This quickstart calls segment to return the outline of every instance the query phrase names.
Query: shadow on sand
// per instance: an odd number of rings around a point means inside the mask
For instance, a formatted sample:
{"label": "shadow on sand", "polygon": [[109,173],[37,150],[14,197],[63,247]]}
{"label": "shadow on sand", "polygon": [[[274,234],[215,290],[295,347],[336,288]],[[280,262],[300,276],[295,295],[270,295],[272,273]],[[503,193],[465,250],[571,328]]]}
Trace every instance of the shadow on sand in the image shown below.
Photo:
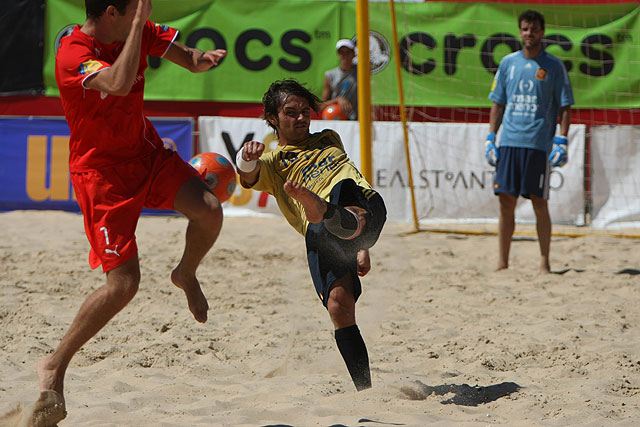
{"label": "shadow on sand", "polygon": [[435,386],[429,386],[416,380],[412,385],[401,387],[400,391],[410,400],[426,400],[430,395],[443,396],[453,393],[453,396],[441,402],[443,404],[453,404],[465,406],[475,406],[488,403],[509,395],[520,390],[521,386],[512,382],[505,382],[498,384],[484,387],[480,386],[470,386],[466,384],[459,385],[453,384],[447,384]]}
{"label": "shadow on sand", "polygon": [[572,268],[567,268],[562,270],[552,271],[553,275],[554,274],[562,275],[568,272],[573,271],[579,273],[581,273],[585,271],[584,269]]}
{"label": "shadow on sand", "polygon": [[640,270],[636,269],[629,268],[625,268],[615,273],[618,274],[627,274],[631,276],[638,275],[640,274]]}
{"label": "shadow on sand", "polygon": [[[625,268],[617,272],[614,274],[621,275],[625,274],[631,276],[640,275],[640,270],[632,268]],[[574,271],[578,273],[581,273],[585,271],[584,269],[571,268],[567,268],[565,269],[551,272],[554,274],[557,274],[562,275],[570,271]]]}
{"label": "shadow on sand", "polygon": [[[449,384],[434,386],[429,386],[417,380],[407,385],[400,387],[400,392],[407,398],[411,400],[425,400],[432,395],[443,396],[453,394],[453,396],[440,402],[443,404],[454,404],[464,406],[477,406],[481,404],[485,404],[510,395],[519,391],[522,387],[515,383],[511,382],[505,382],[485,387],[476,386]],[[375,421],[370,419],[363,418],[358,420],[358,427],[404,426],[405,424],[399,423]],[[260,426],[263,427],[295,427],[287,424],[272,424]],[[326,427],[350,427],[343,424],[334,424]]]}
{"label": "shadow on sand", "polygon": [[[382,422],[364,418],[358,420],[358,423],[371,423],[365,426],[403,426],[406,424],[396,423],[392,423]],[[260,427],[295,427],[287,424],[276,424],[274,425],[265,425]],[[349,427],[349,426],[342,424],[334,424],[326,427]],[[360,427],[365,427],[361,425]]]}

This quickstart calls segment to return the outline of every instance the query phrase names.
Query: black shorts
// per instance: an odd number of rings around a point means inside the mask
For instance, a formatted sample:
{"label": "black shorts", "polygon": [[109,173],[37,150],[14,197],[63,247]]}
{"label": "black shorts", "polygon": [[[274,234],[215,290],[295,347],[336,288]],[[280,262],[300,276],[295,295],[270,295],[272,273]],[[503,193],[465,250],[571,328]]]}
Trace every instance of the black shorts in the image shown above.
{"label": "black shorts", "polygon": [[327,231],[324,223],[309,224],[305,237],[308,263],[314,285],[318,295],[326,308],[330,288],[334,281],[348,274],[352,275],[354,296],[356,301],[361,293],[361,286],[357,271],[357,252],[362,249],[368,249],[374,245],[378,239],[386,220],[386,208],[382,198],[376,191],[358,186],[353,180],[347,179],[340,182],[331,189],[329,203],[343,207],[352,206],[357,206],[367,210],[366,223],[360,235],[352,240],[341,239]]}

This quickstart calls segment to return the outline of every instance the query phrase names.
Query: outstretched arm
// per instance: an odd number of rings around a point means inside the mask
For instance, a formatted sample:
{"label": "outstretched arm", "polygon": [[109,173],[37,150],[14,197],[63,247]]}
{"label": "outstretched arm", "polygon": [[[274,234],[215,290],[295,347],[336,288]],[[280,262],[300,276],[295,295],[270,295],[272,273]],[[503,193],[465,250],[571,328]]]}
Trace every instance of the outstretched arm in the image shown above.
{"label": "outstretched arm", "polygon": [[263,143],[256,141],[250,141],[245,143],[242,149],[238,153],[236,157],[236,167],[242,183],[250,187],[254,185],[258,180],[260,172],[260,162],[258,162],[259,157],[263,154],[265,147]]}
{"label": "outstretched arm", "polygon": [[195,48],[191,48],[174,40],[164,57],[172,62],[185,68],[194,73],[204,72],[217,65],[226,55],[228,51],[221,49],[202,51]]}
{"label": "outstretched arm", "polygon": [[141,43],[144,26],[152,11],[151,0],[139,0],[137,6],[136,12],[131,29],[128,35],[121,53],[111,67],[105,69],[86,79],[84,83],[86,87],[113,95],[120,96],[124,96],[128,95],[135,81],[140,60]]}

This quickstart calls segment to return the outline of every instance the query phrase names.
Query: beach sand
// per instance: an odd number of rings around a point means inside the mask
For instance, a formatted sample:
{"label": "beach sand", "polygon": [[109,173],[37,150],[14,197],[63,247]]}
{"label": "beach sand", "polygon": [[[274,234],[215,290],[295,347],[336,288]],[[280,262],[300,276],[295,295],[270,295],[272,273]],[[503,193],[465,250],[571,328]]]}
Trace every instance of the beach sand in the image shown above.
{"label": "beach sand", "polygon": [[[368,347],[374,388],[357,393],[337,349],[330,320],[314,291],[307,267],[303,240],[282,218],[226,217],[220,238],[201,265],[198,275],[211,307],[206,325],[193,320],[182,292],[171,284],[169,277],[183,250],[185,218],[144,216],[140,220],[137,236],[142,274],[140,289],[133,301],[79,351],[70,364],[65,381],[66,419],[59,426],[380,426],[537,425],[568,426],[638,425],[640,412],[640,240],[593,234],[576,238],[555,236],[551,248],[552,275],[538,275],[539,251],[535,235],[516,235],[512,246],[510,270],[493,272],[497,259],[497,236],[423,232],[409,235],[412,225],[388,223],[372,253],[372,270],[363,280],[363,294],[357,304],[357,322]],[[84,299],[105,281],[102,271],[88,268],[88,247],[80,215],[53,211],[14,211],[0,214],[0,415],[33,403],[39,393],[35,367],[38,360],[53,350],[69,326]],[[12,425],[6,416],[0,424]]]}

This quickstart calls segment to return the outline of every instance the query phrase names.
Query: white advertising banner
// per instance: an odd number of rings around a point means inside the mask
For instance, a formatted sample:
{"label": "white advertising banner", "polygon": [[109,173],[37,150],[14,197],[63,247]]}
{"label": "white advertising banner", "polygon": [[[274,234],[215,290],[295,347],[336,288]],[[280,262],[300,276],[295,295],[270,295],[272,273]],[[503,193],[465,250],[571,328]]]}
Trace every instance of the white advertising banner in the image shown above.
{"label": "white advertising banner", "polygon": [[[497,197],[493,193],[494,168],[487,164],[484,154],[484,145],[488,129],[488,124],[446,123],[409,123],[409,141],[412,163],[413,180],[418,218],[423,222],[433,221],[442,222],[454,220],[479,221],[498,218],[499,210]],[[408,187],[408,175],[403,145],[402,129],[400,123],[380,122],[375,124],[373,152],[374,166],[374,187],[380,191],[388,205],[393,205],[395,209],[392,218],[401,221],[412,221],[410,193]],[[574,224],[584,224],[583,178],[585,126],[572,126],[569,136],[569,162],[562,168],[555,169],[551,172],[549,209],[553,223]],[[535,216],[530,201],[520,197],[516,210],[516,220],[520,222],[535,222]]]}
{"label": "white advertising banner", "polygon": [[640,220],[640,126],[593,126],[591,130],[592,217],[592,226],[601,228],[608,227],[639,227]]}
{"label": "white advertising banner", "polygon": [[[444,123],[410,123],[408,127],[413,181],[418,218],[421,222],[472,221],[496,220],[498,216],[498,202],[492,191],[494,170],[485,161],[484,146],[488,124]],[[372,131],[373,187],[384,197],[390,221],[413,222],[407,165],[401,124],[397,122],[374,122]],[[571,126],[569,138],[569,162],[564,168],[553,170],[551,178],[550,210],[553,223],[583,224],[583,196],[584,126]],[[267,149],[273,149],[277,143],[271,130],[262,119],[214,117],[199,117],[200,150],[220,153],[232,159],[245,141],[253,139],[265,142]],[[239,185],[235,194],[225,205],[225,214],[278,213],[277,205],[271,196],[241,189]],[[346,121],[312,121],[311,132],[330,127],[340,134],[349,157],[359,166],[360,160],[359,123]],[[535,218],[530,202],[521,199],[516,211],[516,221],[533,222]]]}

